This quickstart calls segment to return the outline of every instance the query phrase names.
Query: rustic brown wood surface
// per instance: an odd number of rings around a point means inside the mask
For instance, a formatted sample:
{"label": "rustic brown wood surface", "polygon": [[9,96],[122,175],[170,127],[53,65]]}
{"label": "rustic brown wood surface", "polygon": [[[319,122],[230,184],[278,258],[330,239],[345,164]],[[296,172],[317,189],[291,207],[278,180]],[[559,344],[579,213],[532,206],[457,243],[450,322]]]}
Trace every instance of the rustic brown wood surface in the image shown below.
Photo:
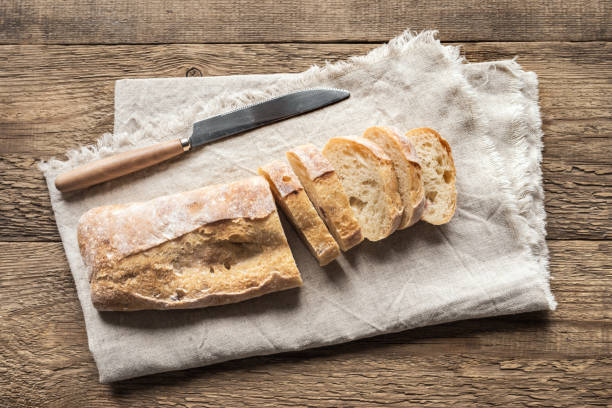
{"label": "rustic brown wood surface", "polygon": [[298,42],[385,41],[406,29],[439,29],[442,41],[542,41],[551,40],[588,41],[606,39],[611,35],[610,2],[605,0],[568,1],[562,0],[489,0],[383,1],[353,0],[349,1],[285,0],[238,1],[210,0],[203,2],[195,0],[135,0],[126,2],[106,0],[92,6],[91,2],[43,0],[4,0],[2,15],[5,27],[0,36],[0,43],[44,44],[191,43],[209,43]]}
{"label": "rustic brown wood surface", "polygon": [[[0,3],[0,406],[20,407],[197,406],[284,406],[463,405],[604,406],[612,404],[612,223],[609,216],[612,197],[612,85],[610,1],[431,1],[427,2],[299,1],[276,2],[208,1],[67,2],[10,0]],[[297,72],[315,64],[364,53],[407,28],[438,28],[442,41],[464,43],[463,51],[469,62],[518,57],[521,65],[539,74],[545,148],[543,166],[553,291],[559,303],[558,311],[451,323],[309,351],[235,361],[210,367],[144,377],[109,386],[98,383],[73,282],[58,235],[43,178],[35,162],[91,142],[113,127],[113,81],[123,78]]]}

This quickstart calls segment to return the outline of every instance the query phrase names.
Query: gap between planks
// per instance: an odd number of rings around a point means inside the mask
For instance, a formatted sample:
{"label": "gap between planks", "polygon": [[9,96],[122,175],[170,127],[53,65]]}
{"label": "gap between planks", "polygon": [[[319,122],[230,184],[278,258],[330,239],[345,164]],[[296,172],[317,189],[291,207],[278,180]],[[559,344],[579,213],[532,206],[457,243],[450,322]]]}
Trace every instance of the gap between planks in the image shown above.
{"label": "gap between planks", "polygon": [[[224,75],[302,70],[313,63],[327,59],[336,60],[367,52],[376,45],[366,44],[297,45],[231,45],[140,46],[0,46],[0,51],[8,58],[0,63],[0,102],[7,108],[0,111],[1,169],[4,173],[0,197],[0,218],[6,227],[0,234],[0,239],[21,241],[43,236],[45,241],[58,241],[58,237],[44,182],[34,163],[37,159],[63,153],[67,147],[90,143],[102,133],[112,128],[113,80],[123,78],[182,76],[195,66],[206,75]],[[519,61],[525,68],[536,71],[540,77],[540,99],[542,108],[545,150],[543,165],[549,236],[554,239],[598,239],[611,237],[612,226],[609,220],[611,173],[607,152],[612,148],[610,107],[612,91],[609,81],[612,69],[605,56],[610,53],[611,44],[607,42],[572,43],[495,43],[467,44],[462,51],[470,61],[510,58],[519,53]],[[28,137],[27,147],[22,141]]]}

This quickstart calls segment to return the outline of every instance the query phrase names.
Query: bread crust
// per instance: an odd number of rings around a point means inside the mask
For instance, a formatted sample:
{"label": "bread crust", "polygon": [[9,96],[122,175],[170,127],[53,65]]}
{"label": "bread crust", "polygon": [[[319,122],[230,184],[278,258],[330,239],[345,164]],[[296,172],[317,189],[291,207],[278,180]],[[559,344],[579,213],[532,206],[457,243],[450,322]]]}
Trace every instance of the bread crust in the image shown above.
{"label": "bread crust", "polygon": [[362,154],[371,155],[379,164],[377,170],[381,174],[381,178],[384,182],[382,185],[385,197],[388,201],[388,216],[389,218],[388,229],[382,233],[380,237],[365,237],[371,240],[377,240],[385,238],[394,232],[400,224],[402,218],[403,208],[402,201],[399,192],[398,181],[393,169],[393,162],[391,159],[379,145],[359,136],[342,136],[329,139],[323,150],[323,154],[327,157],[327,151],[335,145],[347,144]]}
{"label": "bread crust", "polygon": [[276,210],[267,182],[262,177],[252,177],[234,183],[214,185],[191,191],[156,198],[150,201],[104,206],[91,209],[80,217],[78,228],[79,245],[86,264],[94,266],[99,259],[112,260],[130,255],[132,253],[145,250],[194,230],[202,225],[225,219],[242,218],[263,218]]}
{"label": "bread crust", "polygon": [[286,162],[280,160],[276,160],[258,169],[260,175],[264,176],[269,183],[276,201],[286,215],[321,266],[326,265],[340,255],[340,248],[330,233],[307,196],[297,176]]}
{"label": "bread crust", "polygon": [[[326,146],[336,143],[343,143],[347,142],[352,145],[356,148],[369,154],[372,154],[380,161],[385,163],[392,164],[392,161],[383,148],[376,143],[365,138],[360,136],[341,136],[339,137],[334,137],[329,139]],[[323,150],[325,153],[325,146]]]}
{"label": "bread crust", "polygon": [[[367,129],[364,133],[363,137],[376,143],[376,139],[380,137],[384,138],[389,145],[398,152],[400,158],[404,163],[394,163],[394,166],[400,187],[406,184],[409,184],[409,197],[402,197],[402,201],[404,208],[402,219],[398,228],[403,229],[410,227],[420,220],[423,214],[425,206],[425,197],[422,178],[422,171],[416,150],[408,138],[399,134],[396,129],[386,126],[375,126]],[[403,164],[408,170],[408,180],[402,180],[397,167]],[[402,187],[399,192],[402,193]]]}
{"label": "bread crust", "polygon": [[327,173],[335,171],[331,164],[321,153],[317,147],[312,144],[306,144],[294,148],[288,152],[295,156],[297,160],[299,160],[304,168],[308,177],[312,180],[316,179]]}
{"label": "bread crust", "polygon": [[[430,128],[423,127],[410,130],[404,136],[409,139],[416,138],[420,135],[426,134],[435,138],[436,138],[447,154],[451,168],[452,178],[452,196],[450,205],[446,213],[446,216],[439,220],[434,220],[428,217],[427,216],[427,203],[424,204],[422,220],[434,225],[439,225],[444,224],[450,221],[455,213],[456,207],[457,194],[455,182],[456,182],[456,169],[450,144],[436,131]],[[424,194],[428,194],[426,190]]]}
{"label": "bread crust", "polygon": [[184,309],[226,304],[301,285],[301,279],[285,237],[267,182],[262,177],[254,177],[233,183],[206,187],[198,190],[162,197],[146,202],[101,207],[91,210],[81,218],[78,228],[78,240],[83,259],[90,272],[91,295],[94,306],[100,310]]}
{"label": "bread crust", "polygon": [[290,194],[304,189],[298,178],[287,163],[281,160],[276,160],[258,169],[258,173],[267,180],[275,198],[279,197],[284,198]]}
{"label": "bread crust", "polygon": [[329,230],[342,250],[346,251],[363,241],[362,231],[354,215],[345,192],[335,171],[331,165],[314,145],[308,144],[294,148],[286,153],[287,158],[292,168],[299,179],[319,215],[325,222]]}

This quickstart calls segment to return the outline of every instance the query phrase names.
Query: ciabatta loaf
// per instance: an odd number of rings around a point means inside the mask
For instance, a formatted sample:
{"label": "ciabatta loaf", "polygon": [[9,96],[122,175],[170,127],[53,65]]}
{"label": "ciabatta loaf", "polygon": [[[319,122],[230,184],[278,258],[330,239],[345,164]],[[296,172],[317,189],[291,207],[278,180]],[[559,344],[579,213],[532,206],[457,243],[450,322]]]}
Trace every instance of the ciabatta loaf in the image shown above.
{"label": "ciabatta loaf", "polygon": [[341,253],[337,243],[331,235],[310,201],[296,175],[288,164],[281,160],[276,160],[258,169],[259,174],[265,177],[271,187],[275,200],[289,219],[321,266],[328,264]]}
{"label": "ciabatta loaf", "polygon": [[329,162],[314,145],[308,144],[294,148],[286,153],[288,161],[300,181],[318,213],[326,224],[342,250],[346,251],[364,240],[361,229],[354,215],[345,192],[334,169]]}
{"label": "ciabatta loaf", "polygon": [[332,163],[349,198],[349,202],[356,216],[365,237],[371,241],[378,241],[388,236],[396,230],[400,223],[402,216],[403,208],[392,160],[381,147],[362,137],[334,137],[329,140],[323,149],[323,155]]}
{"label": "ciabatta loaf", "polygon": [[399,191],[402,201],[404,207],[402,219],[398,229],[403,229],[411,226],[420,220],[423,214],[425,207],[425,200],[422,176],[422,170],[414,147],[408,139],[390,127],[375,126],[367,129],[364,133],[363,137],[379,145],[392,160],[394,169],[398,180]]}
{"label": "ciabatta loaf", "polygon": [[285,237],[268,184],[262,177],[254,177],[232,183],[211,186],[192,191],[156,198],[151,201],[94,208],[81,217],[78,228],[78,240],[82,256],[90,272],[91,295],[94,306],[100,310],[182,309],[219,305],[241,301],[268,293],[300,286],[302,281]]}
{"label": "ciabatta loaf", "polygon": [[457,195],[455,182],[456,178],[456,172],[451,149],[447,141],[440,136],[436,131],[428,128],[418,128],[408,132],[406,136],[416,148],[423,171],[423,180],[426,200],[427,202],[425,212],[422,219],[430,224],[439,225],[449,222],[455,212]]}

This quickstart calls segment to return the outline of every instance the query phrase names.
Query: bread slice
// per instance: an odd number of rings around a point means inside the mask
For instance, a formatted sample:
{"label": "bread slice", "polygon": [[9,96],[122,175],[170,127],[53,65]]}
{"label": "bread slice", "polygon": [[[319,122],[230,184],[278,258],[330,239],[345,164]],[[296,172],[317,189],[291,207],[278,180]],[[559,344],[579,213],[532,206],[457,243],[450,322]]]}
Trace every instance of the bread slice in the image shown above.
{"label": "bread slice", "polygon": [[392,160],[394,169],[398,180],[398,186],[404,209],[401,222],[398,229],[404,229],[411,226],[420,220],[423,214],[425,207],[425,200],[422,176],[422,170],[414,147],[407,138],[399,134],[396,130],[389,127],[374,126],[367,129],[364,133],[363,137],[379,145]]}
{"label": "bread slice", "polygon": [[457,195],[455,182],[456,178],[456,172],[451,149],[447,141],[440,136],[436,131],[428,128],[418,128],[407,132],[406,136],[416,148],[423,171],[423,180],[426,200],[427,202],[423,220],[431,224],[438,225],[449,222],[455,212]]}
{"label": "bread slice", "polygon": [[295,148],[285,153],[292,168],[300,181],[318,213],[325,222],[330,231],[342,250],[346,251],[363,241],[363,236],[359,225],[349,204],[349,200],[334,169],[329,162],[313,144],[307,144]]}
{"label": "bread slice", "polygon": [[401,220],[403,208],[392,160],[379,146],[366,139],[359,137],[335,137],[328,141],[323,150],[323,155],[332,163],[349,198],[349,202],[356,216],[365,237],[371,241],[378,241],[388,236],[396,230]]}
{"label": "bread slice", "polygon": [[317,213],[297,177],[288,164],[280,159],[258,169],[259,174],[267,179],[277,203],[294,226],[299,234],[321,266],[326,265],[340,255],[340,248]]}
{"label": "bread slice", "polygon": [[78,242],[83,259],[90,272],[91,295],[94,306],[100,310],[130,311],[148,309],[182,309],[219,305],[236,302],[273,292],[300,286],[302,281],[284,234],[268,184],[262,177],[254,177],[232,183],[211,186],[196,190],[157,198],[151,201],[94,208],[81,217],[78,227]]}

